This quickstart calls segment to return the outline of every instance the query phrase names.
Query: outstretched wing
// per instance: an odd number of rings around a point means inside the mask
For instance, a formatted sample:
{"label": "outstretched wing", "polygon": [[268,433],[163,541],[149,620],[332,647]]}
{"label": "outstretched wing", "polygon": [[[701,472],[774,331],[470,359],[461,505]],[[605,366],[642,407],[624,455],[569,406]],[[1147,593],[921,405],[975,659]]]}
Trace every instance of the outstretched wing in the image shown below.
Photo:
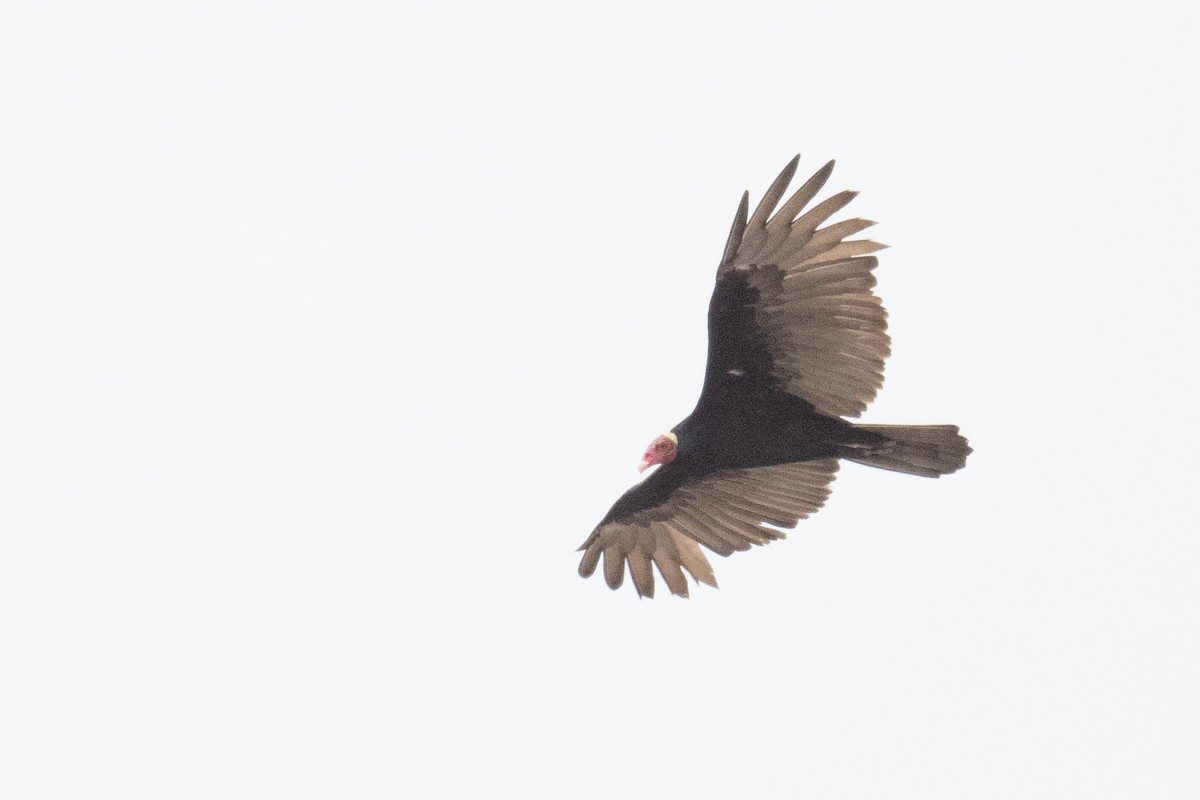
{"label": "outstretched wing", "polygon": [[774,212],[796,170],[799,155],[782,172],[748,219],[748,194],[743,195],[718,271],[709,314],[709,355],[704,390],[712,393],[739,382],[762,385],[788,392],[812,404],[818,411],[834,416],[858,416],[882,386],[883,364],[891,349],[886,331],[886,312],[872,290],[877,258],[867,255],[886,246],[872,241],[846,239],[875,223],[857,218],[820,227],[855,196],[855,192],[844,191],[804,210],[833,172],[831,160]]}
{"label": "outstretched wing", "polygon": [[713,571],[698,543],[723,556],[786,536],[780,528],[790,528],[823,506],[839,462],[833,458],[812,461],[721,471],[680,483],[678,473],[666,465],[625,494],[581,546],[580,575],[592,576],[603,554],[605,580],[613,590],[623,583],[626,563],[639,596],[654,596],[653,563],[674,595],[689,596],[684,569],[697,581],[717,586]]}

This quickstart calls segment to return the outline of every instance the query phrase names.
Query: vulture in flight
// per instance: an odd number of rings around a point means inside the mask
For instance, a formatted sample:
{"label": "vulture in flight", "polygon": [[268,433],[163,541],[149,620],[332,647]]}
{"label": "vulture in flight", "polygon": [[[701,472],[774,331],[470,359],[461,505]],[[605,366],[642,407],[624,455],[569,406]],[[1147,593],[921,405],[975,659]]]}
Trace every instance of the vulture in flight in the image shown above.
{"label": "vulture in flight", "polygon": [[877,393],[890,347],[884,307],[874,294],[877,242],[850,238],[874,223],[856,218],[820,227],[856,195],[846,190],[807,208],[832,173],[833,161],[821,168],[776,210],[797,169],[799,155],[787,165],[752,213],[748,215],[748,193],[743,195],[719,265],[708,314],[709,341],[706,372],[700,397],[691,415],[649,444],[638,470],[657,465],[657,469],[619,498],[581,547],[580,575],[590,577],[602,561],[605,580],[613,590],[622,585],[627,567],[639,596],[654,596],[654,565],[673,595],[688,596],[685,569],[696,581],[716,586],[714,573],[700,545],[723,556],[774,540],[823,506],[841,459],[913,475],[936,477],[962,468],[971,449],[954,425],[862,425],[843,420],[860,415]]}

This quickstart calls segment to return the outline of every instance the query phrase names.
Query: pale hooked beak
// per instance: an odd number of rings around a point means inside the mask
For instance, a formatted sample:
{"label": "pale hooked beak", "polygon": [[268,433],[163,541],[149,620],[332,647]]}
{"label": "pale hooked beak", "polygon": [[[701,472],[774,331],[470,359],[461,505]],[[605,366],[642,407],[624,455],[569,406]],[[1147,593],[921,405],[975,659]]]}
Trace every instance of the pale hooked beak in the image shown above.
{"label": "pale hooked beak", "polygon": [[637,469],[639,473],[643,473],[651,464],[647,460],[642,460],[638,465]]}

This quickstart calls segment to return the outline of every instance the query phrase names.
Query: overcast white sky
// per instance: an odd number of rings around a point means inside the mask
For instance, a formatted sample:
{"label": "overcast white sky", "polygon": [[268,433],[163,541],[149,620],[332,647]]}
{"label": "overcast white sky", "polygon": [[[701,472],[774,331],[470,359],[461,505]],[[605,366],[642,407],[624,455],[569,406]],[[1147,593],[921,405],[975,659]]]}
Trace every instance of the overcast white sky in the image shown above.
{"label": "overcast white sky", "polygon": [[[1195,797],[1200,793],[1200,545],[1197,541],[1196,219],[1200,218],[1200,11],[1195,3],[788,3],[754,5],[503,3],[5,3],[0,19],[0,453],[0,796],[17,798],[518,797],[864,798]],[[722,588],[648,600],[576,576],[576,548],[624,488],[646,443],[691,411],[704,369],[706,297],[740,192],[759,195],[796,151],[804,173],[838,158],[830,188],[863,191],[847,212],[880,221],[880,293],[891,313],[895,355],[867,422],[957,422],[976,448],[965,472],[933,482],[846,464],[827,506],[782,542],[714,562]]]}

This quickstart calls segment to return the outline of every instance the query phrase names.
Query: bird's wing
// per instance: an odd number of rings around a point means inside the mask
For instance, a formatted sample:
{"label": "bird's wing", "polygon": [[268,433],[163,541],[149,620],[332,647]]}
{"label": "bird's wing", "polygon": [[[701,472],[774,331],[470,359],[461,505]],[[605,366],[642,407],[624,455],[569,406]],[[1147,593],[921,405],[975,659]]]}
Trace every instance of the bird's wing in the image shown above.
{"label": "bird's wing", "polygon": [[581,547],[580,574],[586,578],[594,572],[603,554],[605,580],[613,590],[623,583],[626,562],[639,596],[654,596],[654,579],[651,564],[655,565],[673,594],[688,597],[688,586],[682,570],[687,570],[696,581],[716,586],[714,573],[698,543],[723,556],[786,536],[780,528],[790,528],[823,506],[839,463],[835,458],[721,471],[681,484],[672,484],[667,465],[625,494]]}
{"label": "bird's wing", "polygon": [[811,403],[819,411],[834,416],[856,416],[864,410],[882,384],[883,363],[890,352],[890,340],[886,333],[886,312],[872,290],[877,259],[869,254],[886,246],[872,241],[846,239],[874,223],[856,218],[820,227],[855,196],[854,192],[843,191],[805,210],[831,174],[833,161],[823,167],[775,211],[796,170],[799,157],[789,163],[748,218],[748,194],[743,195],[718,271],[709,314],[709,356],[705,381],[706,393],[743,380],[783,390]]}

